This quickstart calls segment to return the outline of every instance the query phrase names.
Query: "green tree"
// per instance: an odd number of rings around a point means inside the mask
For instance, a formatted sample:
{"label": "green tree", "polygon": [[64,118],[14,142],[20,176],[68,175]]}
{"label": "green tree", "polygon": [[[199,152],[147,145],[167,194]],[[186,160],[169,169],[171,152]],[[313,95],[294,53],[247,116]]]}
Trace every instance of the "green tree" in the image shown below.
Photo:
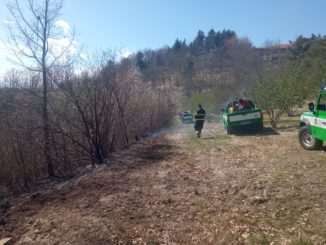
{"label": "green tree", "polygon": [[286,112],[291,115],[295,112],[298,107],[301,107],[311,94],[311,83],[307,82],[306,79],[307,70],[304,69],[306,65],[303,58],[299,58],[286,61],[280,65],[271,66],[269,65],[264,67],[259,74],[258,82],[254,85],[251,96],[260,107],[265,110],[270,120],[272,127],[276,127],[283,113]]}
{"label": "green tree", "polygon": [[173,43],[172,49],[175,51],[180,50],[182,47],[182,42],[178,39],[177,38],[174,44]]}
{"label": "green tree", "polygon": [[316,41],[320,39],[320,36],[317,36],[313,34],[312,35],[310,38],[304,37],[301,35],[293,42],[289,42],[292,44],[291,51],[294,57],[303,57],[309,50]]}
{"label": "green tree", "polygon": [[193,41],[190,45],[191,52],[195,55],[199,55],[204,53],[205,49],[205,35],[203,31],[199,30],[197,34],[197,35]]}
{"label": "green tree", "polygon": [[226,41],[228,40],[236,37],[236,33],[234,31],[228,30],[223,30],[221,33],[220,31],[216,33],[215,40],[215,45],[217,48],[222,47],[224,46],[225,42]]}
{"label": "green tree", "polygon": [[270,120],[271,125],[274,129],[277,125],[277,124],[287,107],[286,99],[287,99],[286,91],[283,89],[283,85],[282,83],[280,70],[276,68],[273,69],[265,68],[260,73],[258,79],[259,79],[252,89],[249,94],[251,98],[255,101],[256,104],[264,110],[267,114]]}
{"label": "green tree", "polygon": [[324,37],[324,38],[316,40],[315,41],[307,53],[305,57],[306,62],[310,63],[310,67],[311,69],[309,71],[312,76],[311,80],[312,79],[318,84],[315,84],[314,89],[316,89],[316,85],[320,85],[320,83],[326,79],[326,37]]}
{"label": "green tree", "polygon": [[211,29],[208,33],[206,38],[205,41],[205,50],[206,52],[210,52],[210,51],[215,49],[216,47],[215,41],[216,35],[216,33],[214,29]]}
{"label": "green tree", "polygon": [[144,60],[144,54],[142,52],[138,52],[136,55],[136,64],[139,68],[140,70],[144,70],[146,68],[146,64]]}

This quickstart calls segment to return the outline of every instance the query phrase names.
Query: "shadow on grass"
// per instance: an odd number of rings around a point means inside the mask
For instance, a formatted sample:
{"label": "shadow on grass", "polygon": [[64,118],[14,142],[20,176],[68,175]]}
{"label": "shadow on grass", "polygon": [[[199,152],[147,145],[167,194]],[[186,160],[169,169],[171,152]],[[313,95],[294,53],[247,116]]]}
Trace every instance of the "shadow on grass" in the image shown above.
{"label": "shadow on grass", "polygon": [[159,162],[170,159],[174,156],[175,152],[175,146],[170,145],[169,143],[164,142],[153,143],[149,140],[150,141],[146,141],[139,143],[135,144],[132,148],[117,153],[109,159],[108,164],[112,167],[119,169],[119,167],[124,166],[121,168],[124,172],[125,167],[132,169],[143,167],[147,165],[152,165]]}
{"label": "shadow on grass", "polygon": [[174,152],[172,146],[168,144],[160,144],[158,145],[150,145],[144,148],[140,151],[138,156],[144,161],[147,163],[153,163],[161,161],[170,159]]}
{"label": "shadow on grass", "polygon": [[209,140],[213,140],[219,138],[217,136],[213,137],[214,136],[208,137],[210,136],[204,137],[206,136],[199,138],[197,139]]}
{"label": "shadow on grass", "polygon": [[225,132],[225,134],[222,134],[214,136],[203,136],[199,138],[196,137],[195,139],[202,140],[227,140],[231,138],[229,134],[228,136]]}
{"label": "shadow on grass", "polygon": [[233,134],[237,136],[265,136],[280,135],[276,130],[270,127],[265,127],[261,130],[257,131],[257,129],[252,128],[248,127],[244,127],[242,128],[236,129],[234,133]]}

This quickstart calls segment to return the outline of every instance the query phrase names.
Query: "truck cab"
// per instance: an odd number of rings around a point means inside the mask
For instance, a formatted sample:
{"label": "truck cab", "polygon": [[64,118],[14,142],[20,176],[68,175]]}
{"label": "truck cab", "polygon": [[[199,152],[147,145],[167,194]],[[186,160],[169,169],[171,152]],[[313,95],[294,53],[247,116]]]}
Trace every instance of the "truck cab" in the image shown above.
{"label": "truck cab", "polygon": [[309,108],[309,112],[306,112],[301,115],[300,122],[300,127],[298,135],[299,142],[301,146],[305,149],[310,150],[317,150],[321,148],[323,144],[326,140],[326,84],[325,87],[319,91],[317,95],[315,104],[311,102],[308,104]]}

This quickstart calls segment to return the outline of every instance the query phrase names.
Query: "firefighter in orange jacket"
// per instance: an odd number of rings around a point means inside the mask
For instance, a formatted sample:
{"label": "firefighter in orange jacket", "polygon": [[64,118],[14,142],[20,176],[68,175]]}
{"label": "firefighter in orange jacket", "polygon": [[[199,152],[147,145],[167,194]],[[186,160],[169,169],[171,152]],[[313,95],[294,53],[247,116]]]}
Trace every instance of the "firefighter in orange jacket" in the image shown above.
{"label": "firefighter in orange jacket", "polygon": [[195,130],[198,138],[202,137],[201,136],[201,132],[203,128],[205,117],[206,112],[205,111],[202,107],[200,103],[198,106],[197,114],[196,112],[195,116],[195,120],[196,120],[194,127]]}

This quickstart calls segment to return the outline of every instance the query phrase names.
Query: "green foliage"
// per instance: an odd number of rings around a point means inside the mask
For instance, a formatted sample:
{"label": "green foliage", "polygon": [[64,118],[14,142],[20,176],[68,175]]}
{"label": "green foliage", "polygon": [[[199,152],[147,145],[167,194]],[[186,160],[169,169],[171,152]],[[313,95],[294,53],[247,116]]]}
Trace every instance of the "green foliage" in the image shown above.
{"label": "green foliage", "polygon": [[268,67],[263,70],[259,80],[255,85],[250,95],[261,108],[267,112],[272,127],[276,127],[279,120],[283,113],[287,110],[296,107],[301,107],[308,97],[311,88],[310,84],[305,81],[304,76],[304,64],[302,60],[296,59],[287,62],[280,66]]}
{"label": "green foliage", "polygon": [[146,68],[146,64],[144,60],[143,61],[144,57],[144,54],[142,52],[138,52],[136,56],[136,64],[139,68],[140,70],[144,70]]}
{"label": "green foliage", "polygon": [[309,75],[311,79],[315,82],[314,86],[319,86],[323,80],[324,81],[326,78],[326,38],[322,38],[324,39],[319,39],[316,41],[314,43],[307,54],[305,58],[306,63],[309,65]]}
{"label": "green foliage", "polygon": [[202,105],[206,111],[207,114],[216,113],[217,111],[216,99],[215,94],[211,91],[209,92],[202,92],[204,93],[195,94],[190,97],[186,97],[183,101],[182,105],[183,105],[184,110],[189,110],[193,113],[197,111],[198,105],[198,104],[202,104]]}
{"label": "green foliage", "polygon": [[178,38],[171,47],[167,46],[163,48],[155,50],[144,50],[126,59],[125,62],[138,66],[142,74],[143,78],[151,84],[153,88],[163,88],[172,92],[177,92],[187,97],[191,97],[200,93],[209,91],[213,91],[216,98],[209,103],[209,108],[212,103],[212,109],[214,113],[218,110],[221,103],[235,95],[240,95],[252,80],[252,74],[256,67],[256,62],[254,48],[249,40],[238,38],[235,32],[231,30],[216,31],[212,29],[207,33],[199,31],[193,40],[188,43],[184,40]]}
{"label": "green foliage", "polygon": [[206,109],[206,114],[209,115],[213,114],[214,115],[219,114],[223,104],[229,100],[229,99],[234,97],[234,89],[230,88],[224,88],[224,90],[212,90],[194,94],[189,97],[185,97],[182,102],[182,106],[183,106],[182,110],[189,110],[192,112],[196,112],[199,103],[200,104],[204,107],[205,111]]}
{"label": "green foliage", "polygon": [[203,54],[205,45],[205,35],[203,31],[199,30],[196,37],[192,43],[190,45],[190,49],[192,54],[197,55]]}
{"label": "green foliage", "polygon": [[136,64],[140,69],[145,80],[151,82],[153,87],[165,87],[170,86],[170,91],[174,90],[181,91],[186,97],[184,106],[194,110],[198,103],[206,103],[209,110],[217,112],[221,104],[235,97],[245,95],[249,97],[253,96],[256,103],[266,110],[271,120],[272,125],[276,126],[279,119],[284,111],[291,115],[308,100],[313,98],[322,81],[326,79],[326,38],[319,35],[313,35],[309,37],[300,36],[292,43],[290,48],[279,45],[270,46],[262,49],[254,47],[248,38],[238,38],[235,32],[231,30],[216,31],[212,29],[207,33],[199,31],[193,40],[188,43],[177,38],[172,47],[166,47],[156,50],[146,50],[138,53],[133,57],[129,58],[132,64]]}
{"label": "green foliage", "polygon": [[215,33],[214,29],[211,29],[208,33],[206,38],[205,41],[205,51],[208,52],[215,49],[216,47],[216,42],[215,44],[216,36],[216,31]]}
{"label": "green foliage", "polygon": [[276,127],[278,121],[285,110],[287,106],[283,103],[286,99],[286,92],[283,88],[281,79],[280,78],[280,72],[276,69],[271,70],[266,70],[261,74],[258,82],[257,82],[252,90],[249,94],[252,99],[254,100],[255,104],[261,108],[266,111],[269,117],[272,127]]}
{"label": "green foliage", "polygon": [[320,87],[321,83],[326,77],[326,39],[319,37],[313,35],[311,38],[304,38],[301,36],[293,43],[292,54],[286,61],[278,64],[266,64],[259,70],[256,82],[249,93],[259,106],[266,111],[269,117],[272,127],[276,127],[280,118],[285,111],[289,113],[294,111],[298,108],[302,107],[307,100],[311,100]]}
{"label": "green foliage", "polygon": [[250,235],[249,238],[249,243],[252,244],[259,244],[263,245],[265,244],[267,245],[271,243],[268,236],[264,233],[262,232],[258,232],[260,233]]}

